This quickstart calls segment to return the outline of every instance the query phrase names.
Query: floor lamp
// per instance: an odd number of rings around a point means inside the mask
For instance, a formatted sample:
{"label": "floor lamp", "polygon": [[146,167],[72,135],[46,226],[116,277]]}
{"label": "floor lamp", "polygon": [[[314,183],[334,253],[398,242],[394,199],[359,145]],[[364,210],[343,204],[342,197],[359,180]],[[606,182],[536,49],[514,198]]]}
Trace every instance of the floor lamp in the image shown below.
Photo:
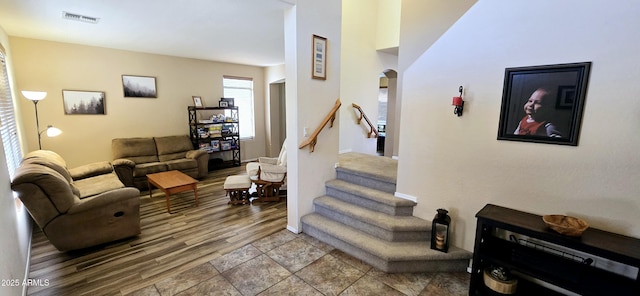
{"label": "floor lamp", "polygon": [[39,125],[38,110],[37,106],[38,102],[46,97],[47,93],[39,91],[22,91],[23,96],[34,103],[35,112],[36,120],[36,125],[38,137],[38,141],[39,149],[42,150],[41,141],[41,135],[46,131],[47,137],[54,137],[59,135],[63,132],[60,129],[56,128],[49,124],[46,129],[40,131]]}

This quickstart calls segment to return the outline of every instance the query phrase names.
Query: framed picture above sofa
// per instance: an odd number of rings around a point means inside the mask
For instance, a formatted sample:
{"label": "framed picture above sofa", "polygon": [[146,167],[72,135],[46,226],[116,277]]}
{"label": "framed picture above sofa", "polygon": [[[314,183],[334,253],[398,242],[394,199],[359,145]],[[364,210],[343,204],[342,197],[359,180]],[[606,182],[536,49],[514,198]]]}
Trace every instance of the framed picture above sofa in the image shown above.
{"label": "framed picture above sofa", "polygon": [[151,98],[157,98],[156,79],[155,77],[140,76],[126,75],[122,75],[123,87],[124,93],[124,97]]}
{"label": "framed picture above sofa", "polygon": [[62,90],[63,98],[63,104],[65,115],[87,114],[94,115],[106,115],[105,106],[106,101],[105,96],[105,92],[97,91]]}

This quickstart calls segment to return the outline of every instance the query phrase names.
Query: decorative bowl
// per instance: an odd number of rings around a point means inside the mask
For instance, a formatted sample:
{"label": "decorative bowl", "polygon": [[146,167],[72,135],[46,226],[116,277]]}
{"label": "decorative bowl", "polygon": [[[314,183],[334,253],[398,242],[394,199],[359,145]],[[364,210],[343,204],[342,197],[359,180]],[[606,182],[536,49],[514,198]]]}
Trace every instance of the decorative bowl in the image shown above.
{"label": "decorative bowl", "polygon": [[578,237],[582,235],[582,234],[589,226],[587,222],[579,218],[563,215],[544,215],[543,220],[551,229],[561,234],[569,236]]}
{"label": "decorative bowl", "polygon": [[500,267],[489,267],[484,270],[483,277],[483,281],[486,287],[498,293],[508,295],[515,294],[516,292],[518,280],[510,275],[504,268]]}

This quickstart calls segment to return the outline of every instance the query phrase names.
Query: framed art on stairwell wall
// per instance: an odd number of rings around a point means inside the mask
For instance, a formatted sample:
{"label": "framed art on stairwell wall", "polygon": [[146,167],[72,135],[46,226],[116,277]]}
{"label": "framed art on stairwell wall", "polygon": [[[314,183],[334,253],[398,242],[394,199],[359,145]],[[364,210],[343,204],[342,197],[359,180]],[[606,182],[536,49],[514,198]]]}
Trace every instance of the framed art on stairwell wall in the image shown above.
{"label": "framed art on stairwell wall", "polygon": [[499,122],[498,140],[503,140],[577,146],[585,101],[591,62],[506,68],[500,117]]}
{"label": "framed art on stairwell wall", "polygon": [[327,38],[316,35],[313,35],[312,39],[313,43],[312,62],[312,78],[315,79],[326,80],[327,49]]}

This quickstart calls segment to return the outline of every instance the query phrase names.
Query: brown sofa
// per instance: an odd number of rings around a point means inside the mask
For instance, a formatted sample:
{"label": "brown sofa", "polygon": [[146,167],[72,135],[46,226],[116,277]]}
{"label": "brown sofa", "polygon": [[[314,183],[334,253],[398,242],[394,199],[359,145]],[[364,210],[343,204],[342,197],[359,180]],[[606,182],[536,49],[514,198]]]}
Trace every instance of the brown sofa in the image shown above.
{"label": "brown sofa", "polygon": [[139,215],[140,193],[138,189],[124,186],[115,173],[109,162],[98,162],[71,169],[67,169],[64,159],[53,151],[38,150],[25,155],[13,178],[11,186],[44,234],[56,248],[62,251],[81,249],[140,234],[140,220]]}
{"label": "brown sofa", "polygon": [[146,175],[149,174],[172,170],[178,170],[196,179],[204,178],[208,173],[208,165],[209,157],[206,151],[194,149],[189,137],[185,135],[179,135],[175,136],[155,137],[122,138],[112,139],[113,166],[116,172],[124,184],[128,186],[134,186],[142,190],[147,189],[148,185]]}

